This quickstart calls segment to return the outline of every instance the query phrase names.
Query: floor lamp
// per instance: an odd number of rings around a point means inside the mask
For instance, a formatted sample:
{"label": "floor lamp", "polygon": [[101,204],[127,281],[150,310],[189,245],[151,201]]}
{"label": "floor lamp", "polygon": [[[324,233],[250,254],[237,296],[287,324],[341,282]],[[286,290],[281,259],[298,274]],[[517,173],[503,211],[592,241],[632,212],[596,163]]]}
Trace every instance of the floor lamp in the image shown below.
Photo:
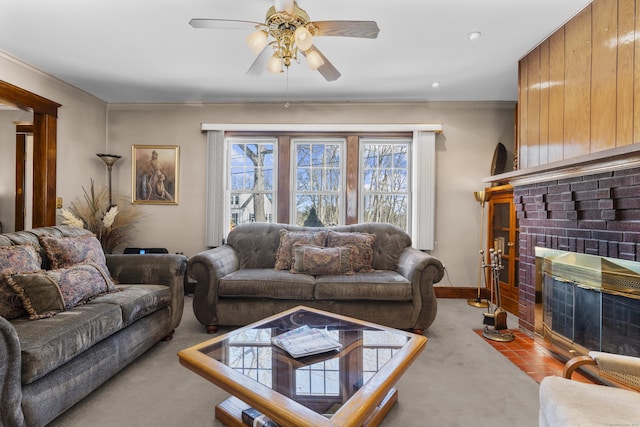
{"label": "floor lamp", "polygon": [[111,179],[112,167],[122,156],[113,154],[104,154],[100,153],[96,155],[107,165],[108,173],[108,188],[109,206],[109,210],[113,206],[112,199],[112,183]]}
{"label": "floor lamp", "polygon": [[[476,201],[480,203],[481,210],[480,211],[480,239],[479,237],[481,254],[482,254],[483,253],[484,217],[484,206],[488,196],[484,190],[479,191],[475,191],[474,194]],[[477,297],[473,299],[468,299],[468,304],[475,307],[480,307],[485,308],[489,306],[488,300],[483,301],[481,297],[481,286],[482,282],[481,280],[482,276],[480,275],[484,274],[484,269],[482,266],[483,261],[481,255],[480,258],[480,265],[478,271],[478,280]]]}

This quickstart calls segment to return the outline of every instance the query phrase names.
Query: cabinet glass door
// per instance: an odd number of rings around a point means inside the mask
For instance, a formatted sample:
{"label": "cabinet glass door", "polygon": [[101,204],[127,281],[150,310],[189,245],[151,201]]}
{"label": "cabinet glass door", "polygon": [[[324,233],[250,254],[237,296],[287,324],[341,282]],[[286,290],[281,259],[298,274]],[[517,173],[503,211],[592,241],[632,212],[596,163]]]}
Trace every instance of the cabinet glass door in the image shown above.
{"label": "cabinet glass door", "polygon": [[497,190],[493,189],[487,189],[489,196],[488,238],[487,247],[501,252],[503,268],[500,272],[500,282],[501,304],[505,310],[517,315],[518,311],[518,233],[517,222],[513,200],[513,195],[511,187],[506,186]]}

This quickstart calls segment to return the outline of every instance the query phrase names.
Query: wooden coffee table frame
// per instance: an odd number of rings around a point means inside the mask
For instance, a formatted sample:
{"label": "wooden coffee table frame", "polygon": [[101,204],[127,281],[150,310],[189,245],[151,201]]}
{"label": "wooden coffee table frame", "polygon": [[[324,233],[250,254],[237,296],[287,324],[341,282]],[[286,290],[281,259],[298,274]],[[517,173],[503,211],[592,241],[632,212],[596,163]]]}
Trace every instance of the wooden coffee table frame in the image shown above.
{"label": "wooden coffee table frame", "polygon": [[[241,411],[249,406],[255,408],[284,427],[309,426],[377,426],[397,401],[398,394],[394,386],[402,375],[423,350],[427,341],[426,337],[339,315],[303,306],[299,306],[260,321],[180,351],[178,355],[181,364],[231,394],[230,398],[216,406],[215,417],[225,425],[242,427]],[[201,352],[200,350],[225,339],[231,334],[235,334],[243,330],[255,328],[299,310],[306,310],[379,330],[392,330],[397,333],[406,334],[409,339],[405,345],[367,382],[330,418],[324,416],[265,386]]]}

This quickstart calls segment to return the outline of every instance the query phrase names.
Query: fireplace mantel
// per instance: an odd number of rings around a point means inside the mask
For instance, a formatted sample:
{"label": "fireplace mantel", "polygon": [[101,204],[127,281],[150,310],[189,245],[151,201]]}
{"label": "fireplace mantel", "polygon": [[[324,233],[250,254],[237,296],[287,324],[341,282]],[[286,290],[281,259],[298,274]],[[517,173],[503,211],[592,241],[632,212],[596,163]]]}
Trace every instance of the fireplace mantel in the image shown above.
{"label": "fireplace mantel", "polygon": [[482,182],[491,183],[509,183],[514,186],[518,186],[574,177],[632,168],[640,166],[640,142],[629,145],[602,151],[574,158],[505,173],[484,178]]}

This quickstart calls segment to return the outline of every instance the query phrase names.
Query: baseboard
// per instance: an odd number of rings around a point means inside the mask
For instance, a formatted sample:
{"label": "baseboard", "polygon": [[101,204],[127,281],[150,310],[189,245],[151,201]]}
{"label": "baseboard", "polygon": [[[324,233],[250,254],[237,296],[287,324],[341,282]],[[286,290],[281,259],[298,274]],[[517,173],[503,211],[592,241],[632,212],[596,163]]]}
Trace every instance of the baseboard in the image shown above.
{"label": "baseboard", "polygon": [[[477,298],[478,294],[478,288],[466,287],[456,287],[434,286],[435,292],[437,298],[445,298],[468,299],[472,299]],[[480,295],[481,299],[486,299],[488,295],[488,290],[485,288],[480,288]]]}

